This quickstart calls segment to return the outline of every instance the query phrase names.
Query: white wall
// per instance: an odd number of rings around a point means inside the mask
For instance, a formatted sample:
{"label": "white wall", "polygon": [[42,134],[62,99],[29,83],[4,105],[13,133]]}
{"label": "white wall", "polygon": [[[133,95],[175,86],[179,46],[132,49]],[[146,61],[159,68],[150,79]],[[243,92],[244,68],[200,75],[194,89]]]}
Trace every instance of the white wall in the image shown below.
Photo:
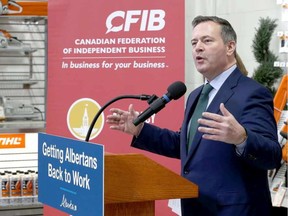
{"label": "white wall", "polygon": [[279,58],[286,61],[287,54],[279,54],[278,50],[279,44],[279,39],[277,36],[277,31],[287,31],[287,22],[282,22],[281,16],[282,6],[278,4],[276,0],[264,0],[260,1],[256,0],[186,0],[185,13],[186,20],[185,27],[185,48],[186,46],[185,55],[185,80],[188,89],[187,93],[202,84],[203,80],[202,76],[198,73],[193,64],[190,39],[191,41],[191,32],[192,28],[191,23],[194,17],[198,15],[215,15],[226,19],[231,23],[237,34],[238,40],[237,51],[249,72],[248,76],[251,77],[258,64],[257,63],[252,52],[252,43],[256,30],[259,26],[259,17],[265,18],[268,17],[272,19],[277,19],[278,26],[273,35],[270,45],[272,51],[279,56]]}

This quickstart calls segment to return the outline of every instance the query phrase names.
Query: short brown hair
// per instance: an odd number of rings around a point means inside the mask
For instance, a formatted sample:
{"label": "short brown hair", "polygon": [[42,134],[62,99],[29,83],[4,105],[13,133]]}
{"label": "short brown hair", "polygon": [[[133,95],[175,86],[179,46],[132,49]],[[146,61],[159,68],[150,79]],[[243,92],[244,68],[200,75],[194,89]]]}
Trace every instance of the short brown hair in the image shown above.
{"label": "short brown hair", "polygon": [[236,44],[237,42],[237,37],[236,33],[233,28],[231,24],[226,20],[222,18],[215,16],[196,16],[192,22],[192,24],[193,28],[197,26],[199,24],[205,22],[211,21],[217,23],[221,26],[221,35],[224,42],[225,43],[229,42],[230,41],[235,41]]}

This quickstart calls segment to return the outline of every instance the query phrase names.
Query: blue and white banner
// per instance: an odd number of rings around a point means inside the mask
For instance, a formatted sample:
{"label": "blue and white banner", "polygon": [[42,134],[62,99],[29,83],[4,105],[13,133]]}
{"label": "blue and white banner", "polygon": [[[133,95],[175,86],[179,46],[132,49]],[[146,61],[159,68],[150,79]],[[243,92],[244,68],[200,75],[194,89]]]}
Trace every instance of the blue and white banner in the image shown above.
{"label": "blue and white banner", "polygon": [[38,161],[39,171],[38,175],[39,187],[39,201],[45,204],[72,215],[99,216],[104,215],[104,149],[103,145],[93,144],[81,141],[40,133],[38,139]]}

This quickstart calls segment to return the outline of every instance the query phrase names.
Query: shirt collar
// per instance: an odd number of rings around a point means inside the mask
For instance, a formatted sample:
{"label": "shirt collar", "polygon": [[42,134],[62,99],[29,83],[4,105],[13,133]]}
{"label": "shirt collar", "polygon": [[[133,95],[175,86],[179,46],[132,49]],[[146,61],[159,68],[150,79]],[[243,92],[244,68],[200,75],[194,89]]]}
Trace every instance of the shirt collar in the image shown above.
{"label": "shirt collar", "polygon": [[[237,67],[236,64],[232,66],[228,69],[220,74],[211,81],[209,82],[212,87],[216,90],[218,91],[222,85],[225,81],[236,68]],[[205,81],[205,84],[208,83],[207,78]]]}

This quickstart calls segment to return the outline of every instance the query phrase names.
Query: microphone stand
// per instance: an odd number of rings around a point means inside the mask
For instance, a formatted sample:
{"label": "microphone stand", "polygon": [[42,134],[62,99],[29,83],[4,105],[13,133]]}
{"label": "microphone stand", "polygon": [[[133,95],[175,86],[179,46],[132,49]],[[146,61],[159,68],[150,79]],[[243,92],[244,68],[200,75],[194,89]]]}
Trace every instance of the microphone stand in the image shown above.
{"label": "microphone stand", "polygon": [[156,98],[157,100],[157,96],[155,95],[149,96],[151,95],[122,95],[124,96],[119,96],[109,101],[102,107],[99,110],[96,114],[92,122],[91,123],[85,139],[86,142],[88,142],[94,126],[97,121],[97,120],[100,115],[104,110],[106,108],[111,104],[121,99],[133,99],[144,100],[148,100],[148,102],[149,104],[153,102]]}

